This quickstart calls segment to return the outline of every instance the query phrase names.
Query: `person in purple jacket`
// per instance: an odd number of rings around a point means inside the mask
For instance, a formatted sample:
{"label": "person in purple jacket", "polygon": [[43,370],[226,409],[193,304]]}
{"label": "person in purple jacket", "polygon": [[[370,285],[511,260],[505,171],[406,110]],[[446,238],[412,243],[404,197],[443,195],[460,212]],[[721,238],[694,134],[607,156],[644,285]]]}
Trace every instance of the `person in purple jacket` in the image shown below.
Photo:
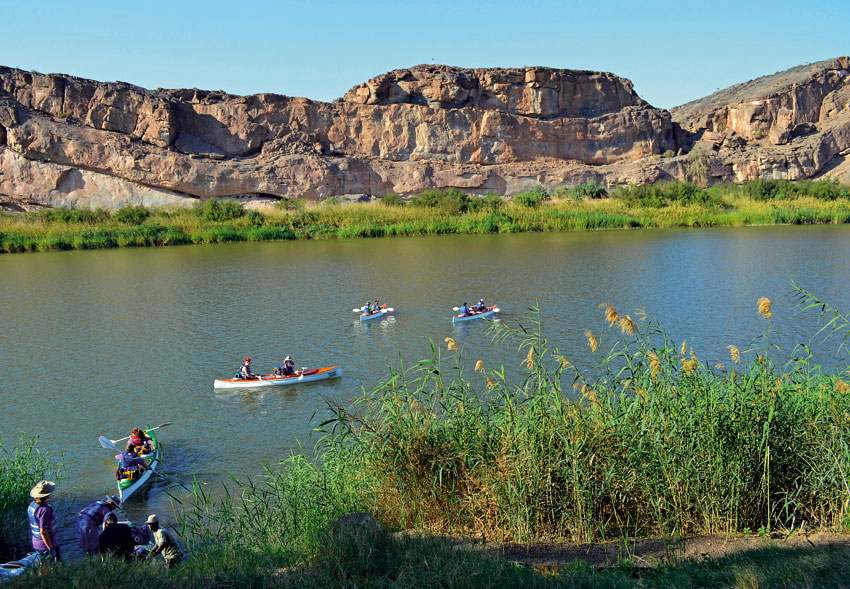
{"label": "person in purple jacket", "polygon": [[77,524],[77,532],[81,549],[89,555],[93,555],[99,550],[99,535],[106,516],[120,506],[120,499],[116,496],[107,496],[106,498],[95,501],[79,512]]}
{"label": "person in purple jacket", "polygon": [[33,548],[45,559],[52,554],[53,558],[58,563],[61,559],[61,550],[57,538],[55,514],[52,506],[47,503],[57,484],[51,481],[42,480],[36,484],[30,492],[30,496],[34,499],[27,508],[27,516],[30,529],[31,540]]}

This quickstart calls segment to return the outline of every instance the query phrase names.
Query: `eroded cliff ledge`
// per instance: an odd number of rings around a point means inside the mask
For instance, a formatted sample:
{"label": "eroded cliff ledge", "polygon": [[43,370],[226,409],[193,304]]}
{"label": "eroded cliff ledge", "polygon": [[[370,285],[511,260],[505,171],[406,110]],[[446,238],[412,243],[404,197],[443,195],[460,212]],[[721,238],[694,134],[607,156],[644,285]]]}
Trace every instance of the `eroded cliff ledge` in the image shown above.
{"label": "eroded cliff ledge", "polygon": [[838,58],[739,85],[669,112],[654,108],[638,97],[629,81],[608,73],[543,68],[467,69],[444,66],[422,66],[390,72],[353,88],[341,99],[328,103],[271,94],[240,96],[201,90],[148,90],[124,83],[105,83],[57,74],[48,75],[0,67],[0,202],[74,207],[134,204],[186,204],[202,197],[275,198],[304,196],[315,199],[348,194],[414,193],[429,188],[454,186],[476,192],[514,193],[540,183],[552,187],[592,180],[609,185],[688,177],[688,152],[696,145],[710,156],[709,180],[745,180],[760,176],[800,178],[826,173],[843,174],[841,159],[850,146],[850,75],[847,58]]}

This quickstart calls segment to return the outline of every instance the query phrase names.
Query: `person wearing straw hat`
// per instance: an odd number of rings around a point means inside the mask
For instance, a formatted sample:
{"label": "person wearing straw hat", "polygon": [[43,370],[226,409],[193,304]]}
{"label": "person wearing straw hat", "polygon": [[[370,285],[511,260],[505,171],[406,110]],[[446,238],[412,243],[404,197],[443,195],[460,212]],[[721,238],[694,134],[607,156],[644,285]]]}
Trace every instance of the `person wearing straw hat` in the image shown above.
{"label": "person wearing straw hat", "polygon": [[47,503],[57,484],[51,481],[41,480],[30,490],[30,495],[33,500],[28,507],[27,516],[31,534],[32,547],[45,559],[51,554],[56,562],[61,561],[61,550],[57,538],[55,514],[52,506]]}
{"label": "person wearing straw hat", "polygon": [[183,556],[173,538],[169,532],[159,526],[159,521],[156,514],[150,514],[145,523],[152,533],[155,544],[154,548],[150,552],[150,556],[153,557],[162,552],[167,568],[171,569],[181,561]]}
{"label": "person wearing straw hat", "polygon": [[100,499],[92,503],[78,513],[77,527],[77,531],[80,547],[84,552],[90,555],[94,555],[99,550],[99,535],[106,515],[119,508],[121,502],[119,497],[115,496],[108,496],[104,499]]}

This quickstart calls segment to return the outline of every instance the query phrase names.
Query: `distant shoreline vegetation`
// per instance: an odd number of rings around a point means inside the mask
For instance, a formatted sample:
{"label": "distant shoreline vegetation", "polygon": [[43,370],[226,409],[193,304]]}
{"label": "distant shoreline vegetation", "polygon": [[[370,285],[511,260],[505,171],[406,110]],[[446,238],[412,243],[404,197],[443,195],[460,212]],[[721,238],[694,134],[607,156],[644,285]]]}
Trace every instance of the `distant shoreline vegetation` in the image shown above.
{"label": "distant shoreline vegetation", "polygon": [[606,229],[700,227],[792,224],[834,224],[850,222],[850,186],[833,181],[754,180],[742,185],[727,183],[705,188],[682,182],[665,182],[641,186],[629,185],[608,190],[592,182],[548,193],[542,185],[508,199],[497,194],[481,196],[468,194],[460,189],[429,190],[408,198],[390,194],[373,203],[346,205],[331,197],[318,203],[287,199],[261,210],[245,210],[238,202],[224,199],[199,201],[194,208],[150,208],[132,205],[113,211],[102,209],[48,209],[24,213],[0,213],[0,253],[282,240],[457,234],[512,233],[531,231],[566,231]]}

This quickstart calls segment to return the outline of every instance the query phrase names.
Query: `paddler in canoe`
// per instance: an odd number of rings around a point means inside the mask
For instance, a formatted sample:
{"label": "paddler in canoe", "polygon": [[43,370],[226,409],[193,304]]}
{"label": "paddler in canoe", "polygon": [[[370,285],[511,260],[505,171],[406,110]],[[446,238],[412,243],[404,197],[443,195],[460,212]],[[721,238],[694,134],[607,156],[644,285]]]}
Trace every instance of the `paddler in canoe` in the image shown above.
{"label": "paddler in canoe", "polygon": [[479,313],[486,311],[487,309],[483,298],[480,298],[478,304],[473,307],[472,310]]}
{"label": "paddler in canoe", "polygon": [[239,378],[247,380],[255,379],[258,377],[252,371],[250,366],[251,358],[246,358],[244,362],[239,371]]}
{"label": "paddler in canoe", "polygon": [[287,376],[295,374],[295,366],[293,361],[290,356],[287,355],[285,358],[282,366],[276,366],[274,370],[274,375],[279,376]]}
{"label": "paddler in canoe", "polygon": [[119,462],[115,475],[117,480],[136,480],[146,470],[150,468],[148,463],[143,459],[138,456],[132,443],[128,442],[124,452],[115,457]]}
{"label": "paddler in canoe", "polygon": [[147,455],[153,452],[152,440],[141,428],[132,428],[131,432],[131,436],[127,444],[133,446],[133,451],[139,456]]}
{"label": "paddler in canoe", "polygon": [[459,316],[468,316],[472,314],[473,314],[472,311],[465,301],[463,303],[458,310]]}

